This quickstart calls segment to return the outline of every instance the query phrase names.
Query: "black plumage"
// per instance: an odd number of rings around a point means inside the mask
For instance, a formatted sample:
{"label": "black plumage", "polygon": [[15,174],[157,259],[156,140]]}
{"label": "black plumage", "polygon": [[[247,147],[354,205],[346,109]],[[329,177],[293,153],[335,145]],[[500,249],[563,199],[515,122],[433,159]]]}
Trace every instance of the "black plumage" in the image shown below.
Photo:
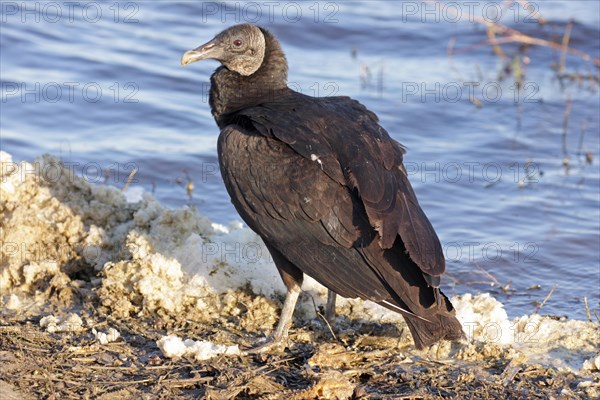
{"label": "black plumage", "polygon": [[316,98],[297,93],[287,87],[287,63],[277,39],[266,30],[247,23],[228,28],[206,44],[186,53],[182,59],[183,65],[206,58],[218,59],[222,64],[211,77],[210,106],[221,133],[218,140],[219,163],[226,187],[237,210],[246,223],[264,240],[288,289],[288,293],[280,321],[270,343],[274,343],[286,336],[304,272],[338,295],[369,300],[402,314],[407,322],[417,347],[422,348],[442,339],[460,339],[463,333],[450,302],[438,287],[445,263],[439,239],[416,199],[402,163],[405,150],[379,125],[377,116],[358,102],[347,97]]}

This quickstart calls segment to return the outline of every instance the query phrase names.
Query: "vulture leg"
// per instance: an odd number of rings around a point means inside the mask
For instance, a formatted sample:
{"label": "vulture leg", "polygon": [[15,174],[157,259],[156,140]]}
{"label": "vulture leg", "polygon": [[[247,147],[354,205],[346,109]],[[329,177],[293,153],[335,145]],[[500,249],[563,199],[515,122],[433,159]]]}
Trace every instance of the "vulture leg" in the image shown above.
{"label": "vulture leg", "polygon": [[269,250],[278,269],[278,271],[287,289],[286,297],[284,302],[279,321],[273,333],[267,339],[264,343],[259,346],[249,350],[248,353],[262,353],[268,351],[274,347],[284,343],[288,337],[288,332],[292,322],[292,317],[301,289],[303,278],[303,272],[292,264],[275,249],[271,245],[266,245]]}
{"label": "vulture leg", "polygon": [[326,306],[325,311],[325,319],[331,324],[334,320],[336,316],[336,293],[331,290],[328,290],[328,294]]}

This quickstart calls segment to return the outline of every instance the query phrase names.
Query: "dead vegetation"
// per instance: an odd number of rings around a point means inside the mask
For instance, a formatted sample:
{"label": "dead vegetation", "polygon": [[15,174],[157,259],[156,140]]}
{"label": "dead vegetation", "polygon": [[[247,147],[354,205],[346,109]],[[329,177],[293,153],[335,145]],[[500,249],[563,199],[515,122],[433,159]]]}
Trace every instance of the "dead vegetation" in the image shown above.
{"label": "dead vegetation", "polygon": [[[473,345],[452,344],[452,359],[437,359],[435,350],[417,353],[405,339],[407,334],[391,324],[364,323],[341,317],[337,327],[338,341],[334,340],[326,326],[313,321],[293,328],[288,349],[263,355],[243,356],[222,356],[206,361],[183,358],[177,359],[164,359],[155,341],[169,332],[184,334],[189,337],[250,347],[262,337],[259,326],[242,328],[234,316],[205,323],[190,321],[159,320],[148,317],[138,318],[117,318],[99,311],[97,300],[83,304],[79,312],[86,326],[96,320],[95,327],[115,327],[122,335],[116,342],[100,345],[88,328],[78,332],[49,333],[40,327],[40,315],[51,311],[56,315],[62,315],[58,307],[49,306],[44,310],[26,313],[16,313],[3,310],[0,321],[0,389],[10,399],[168,399],[176,398],[233,399],[400,399],[468,398],[489,399],[571,398],[578,399],[593,398],[600,388],[600,374],[585,378],[571,372],[520,363],[503,352],[489,354]],[[475,361],[465,353],[470,349],[481,355],[481,360]]]}

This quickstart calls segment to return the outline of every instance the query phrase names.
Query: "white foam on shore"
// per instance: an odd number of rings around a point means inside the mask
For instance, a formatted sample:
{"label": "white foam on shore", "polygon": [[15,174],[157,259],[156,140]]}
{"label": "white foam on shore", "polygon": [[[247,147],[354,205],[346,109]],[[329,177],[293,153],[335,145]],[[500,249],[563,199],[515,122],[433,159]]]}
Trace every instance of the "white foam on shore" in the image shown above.
{"label": "white foam on shore", "polygon": [[44,317],[39,321],[40,326],[50,333],[61,332],[79,332],[84,330],[83,322],[79,315],[75,313],[70,313],[67,317],[63,319],[50,315]]}
{"label": "white foam on shore", "polygon": [[120,332],[114,328],[110,327],[107,332],[98,331],[94,328],[93,330],[92,328],[92,333],[101,345],[105,345],[109,343],[114,342],[120,337]]}
{"label": "white foam on shore", "polygon": [[189,339],[184,340],[175,335],[169,335],[163,337],[156,342],[159,348],[165,357],[169,358],[187,356],[191,356],[198,360],[207,360],[219,355],[239,355],[240,351],[238,345],[228,346],[217,344],[207,341],[196,341]]}

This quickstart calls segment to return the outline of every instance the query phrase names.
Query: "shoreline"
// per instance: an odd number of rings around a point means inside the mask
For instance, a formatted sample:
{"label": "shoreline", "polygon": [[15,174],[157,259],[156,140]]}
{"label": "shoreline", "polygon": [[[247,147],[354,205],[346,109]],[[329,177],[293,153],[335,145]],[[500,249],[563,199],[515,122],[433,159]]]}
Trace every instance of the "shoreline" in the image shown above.
{"label": "shoreline", "polygon": [[[206,396],[210,398],[255,398],[283,393],[286,386],[295,390],[285,397],[360,398],[391,398],[488,395],[516,397],[539,392],[551,397],[594,398],[600,391],[600,323],[532,314],[510,320],[502,304],[488,294],[463,294],[452,299],[469,340],[465,343],[441,343],[418,353],[400,316],[375,305],[356,300],[341,300],[333,335],[319,315],[326,290],[308,278],[295,318],[290,347],[283,352],[259,356],[219,355],[216,345],[251,347],[273,328],[281,303],[282,283],[259,237],[241,225],[219,226],[190,208],[167,209],[146,192],[130,202],[118,188],[88,183],[49,155],[36,159],[41,169],[37,172],[25,163],[13,163],[9,154],[1,152],[0,210],[3,216],[1,289],[0,357],[6,362],[0,369],[0,383],[23,397],[61,392],[68,398],[85,394],[97,398],[138,398],[142,396]],[[195,352],[165,351],[164,338],[170,335],[195,341]],[[70,373],[60,365],[71,365]],[[198,344],[202,340],[215,346]],[[39,171],[54,171],[54,176]],[[25,366],[31,360],[36,367]]]}

